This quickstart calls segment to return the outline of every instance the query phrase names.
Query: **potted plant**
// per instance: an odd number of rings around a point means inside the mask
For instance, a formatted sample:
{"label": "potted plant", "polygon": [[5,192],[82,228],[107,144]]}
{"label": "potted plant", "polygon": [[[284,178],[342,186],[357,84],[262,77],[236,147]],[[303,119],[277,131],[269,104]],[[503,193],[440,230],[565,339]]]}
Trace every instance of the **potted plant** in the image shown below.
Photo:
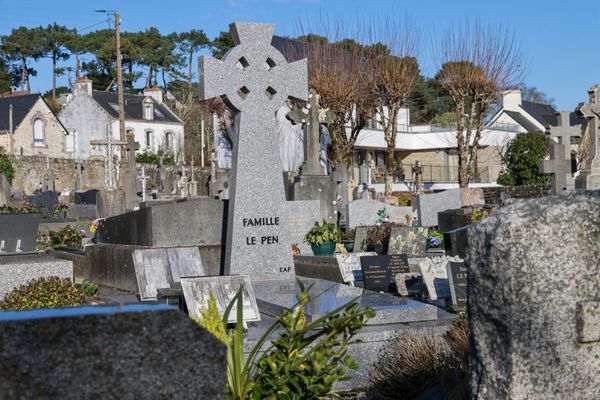
{"label": "potted plant", "polygon": [[368,251],[374,251],[381,255],[386,255],[388,251],[389,241],[390,241],[391,231],[393,227],[404,226],[403,224],[395,223],[385,222],[374,227],[367,232],[367,236],[366,241]]}
{"label": "potted plant", "polygon": [[350,228],[346,228],[341,234],[341,236],[342,242],[348,253],[353,251],[354,240],[355,234],[355,230]]}
{"label": "potted plant", "polygon": [[430,230],[428,234],[428,238],[426,244],[426,250],[440,248],[443,241],[443,235],[439,232],[436,230]]}
{"label": "potted plant", "polygon": [[305,236],[304,241],[310,244],[314,255],[324,256],[333,254],[337,243],[340,242],[340,238],[341,236],[340,231],[335,224],[324,222],[321,226],[317,221],[314,226],[309,230]]}

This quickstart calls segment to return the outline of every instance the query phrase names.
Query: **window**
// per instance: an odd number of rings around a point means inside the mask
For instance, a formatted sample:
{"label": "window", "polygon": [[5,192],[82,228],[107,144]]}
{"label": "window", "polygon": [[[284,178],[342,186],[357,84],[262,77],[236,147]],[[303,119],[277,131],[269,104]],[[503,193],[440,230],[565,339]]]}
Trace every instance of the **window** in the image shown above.
{"label": "window", "polygon": [[65,151],[69,153],[71,153],[75,151],[75,139],[74,132],[75,134],[74,130],[72,134],[65,135]]}
{"label": "window", "polygon": [[146,136],[145,134],[146,148],[149,149],[150,149],[152,145],[152,132],[153,131],[149,130],[145,132]]}
{"label": "window", "polygon": [[165,137],[165,147],[167,151],[171,149],[172,145],[172,141],[173,141],[171,132],[166,132]]}
{"label": "window", "polygon": [[44,129],[44,121],[40,118],[36,118],[33,123],[33,142],[34,146],[45,146]]}
{"label": "window", "polygon": [[154,111],[155,116],[159,119],[164,119],[165,117],[163,113],[159,110],[155,108]]}
{"label": "window", "polygon": [[143,119],[148,120],[153,120],[154,116],[154,103],[153,103],[151,98],[145,98],[143,102]]}

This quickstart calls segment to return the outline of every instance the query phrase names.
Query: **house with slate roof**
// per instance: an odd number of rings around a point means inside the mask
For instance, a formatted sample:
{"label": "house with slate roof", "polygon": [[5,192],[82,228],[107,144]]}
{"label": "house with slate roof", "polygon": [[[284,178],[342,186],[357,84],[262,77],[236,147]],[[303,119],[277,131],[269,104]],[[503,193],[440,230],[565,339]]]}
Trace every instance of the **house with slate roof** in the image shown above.
{"label": "house with slate roof", "polygon": [[[106,148],[98,146],[93,146],[89,143],[94,140],[106,140],[108,134],[115,140],[119,140],[118,100],[117,93],[92,90],[92,82],[86,78],[81,78],[73,83],[73,91],[72,95],[64,106],[59,116],[62,122],[74,136],[76,152],[82,159],[105,157]],[[138,153],[146,151],[156,153],[160,151],[173,153],[177,157],[184,150],[184,123],[167,106],[163,101],[162,90],[158,88],[147,88],[142,95],[125,94],[125,121],[126,131],[134,134],[135,140],[139,145]],[[115,148],[115,154],[119,156],[119,151]]]}
{"label": "house with slate roof", "polygon": [[[60,158],[70,158],[74,151],[72,137],[62,123],[54,114],[48,105],[40,94],[16,93],[0,99],[0,153],[27,156],[39,155]],[[11,131],[13,132],[11,141]]]}
{"label": "house with slate roof", "polygon": [[[522,100],[522,95],[520,90],[516,89],[503,92],[502,108],[495,113],[486,126],[491,129],[511,131],[518,132],[547,133],[552,126],[559,126],[558,111],[550,105]],[[570,126],[582,125],[583,120],[575,112],[570,112]],[[571,143],[577,142],[577,139],[572,139]]]}

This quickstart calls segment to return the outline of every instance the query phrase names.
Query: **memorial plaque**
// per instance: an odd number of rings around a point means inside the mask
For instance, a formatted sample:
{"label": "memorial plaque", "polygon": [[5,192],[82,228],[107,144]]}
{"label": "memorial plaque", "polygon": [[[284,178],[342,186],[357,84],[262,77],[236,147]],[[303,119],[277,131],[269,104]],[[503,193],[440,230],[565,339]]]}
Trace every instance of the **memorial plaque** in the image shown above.
{"label": "memorial plaque", "polygon": [[451,298],[448,276],[446,267],[449,262],[449,257],[440,257],[430,258],[428,257],[418,264],[425,283],[430,300],[436,300],[444,298],[448,299]]}
{"label": "memorial plaque", "polygon": [[[237,293],[243,284],[243,317],[244,321],[260,321],[260,315],[250,280],[247,276],[236,275],[236,276],[185,277],[181,279],[181,283],[189,314],[192,318],[200,318],[202,309],[207,309],[211,291],[213,293],[220,314],[223,315],[226,309]],[[237,319],[237,305],[233,305],[228,320],[229,323],[235,323]]]}
{"label": "memorial plaque", "polygon": [[408,257],[405,255],[385,255],[383,256],[366,256],[360,257],[360,262],[363,273],[364,287],[369,290],[377,291],[396,292],[395,274],[404,273],[409,273]]}
{"label": "memorial plaque", "polygon": [[357,253],[339,253],[335,254],[336,259],[338,263],[342,277],[344,283],[350,283],[356,281],[363,281],[363,273],[361,267],[360,257],[365,256],[375,256],[378,254],[374,252],[359,252]]}
{"label": "memorial plaque", "polygon": [[447,266],[447,272],[449,283],[453,307],[456,310],[466,309],[467,300],[467,270],[464,261],[450,261]]}

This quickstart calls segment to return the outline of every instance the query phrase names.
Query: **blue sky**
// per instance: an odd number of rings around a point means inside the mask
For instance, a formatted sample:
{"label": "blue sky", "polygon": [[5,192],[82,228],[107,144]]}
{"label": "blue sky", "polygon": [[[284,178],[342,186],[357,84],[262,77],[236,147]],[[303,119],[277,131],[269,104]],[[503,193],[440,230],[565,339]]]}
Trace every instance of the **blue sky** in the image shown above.
{"label": "blue sky", "polygon": [[[13,27],[45,25],[53,22],[80,29],[99,24],[83,31],[107,27],[104,14],[93,13],[95,9],[118,9],[122,15],[122,29],[126,31],[138,31],[154,25],[163,33],[177,32],[192,29],[203,29],[211,39],[233,21],[274,22],[278,34],[293,34],[297,32],[298,21],[306,21],[319,15],[352,21],[358,16],[376,17],[390,14],[407,15],[423,33],[423,45],[418,57],[424,74],[430,76],[435,73],[432,44],[450,25],[479,17],[484,22],[498,23],[515,30],[523,48],[526,71],[525,83],[538,88],[554,99],[559,110],[573,110],[577,103],[587,99],[587,91],[591,84],[600,82],[600,0],[561,1],[557,0],[409,0],[229,0],[223,1],[163,0],[127,1],[63,0],[51,1],[34,0],[28,1],[0,0],[0,34],[8,34]],[[50,66],[44,61],[37,65],[38,76],[32,79],[32,90],[44,92],[51,87]],[[66,77],[60,77],[59,84],[66,85]]]}

